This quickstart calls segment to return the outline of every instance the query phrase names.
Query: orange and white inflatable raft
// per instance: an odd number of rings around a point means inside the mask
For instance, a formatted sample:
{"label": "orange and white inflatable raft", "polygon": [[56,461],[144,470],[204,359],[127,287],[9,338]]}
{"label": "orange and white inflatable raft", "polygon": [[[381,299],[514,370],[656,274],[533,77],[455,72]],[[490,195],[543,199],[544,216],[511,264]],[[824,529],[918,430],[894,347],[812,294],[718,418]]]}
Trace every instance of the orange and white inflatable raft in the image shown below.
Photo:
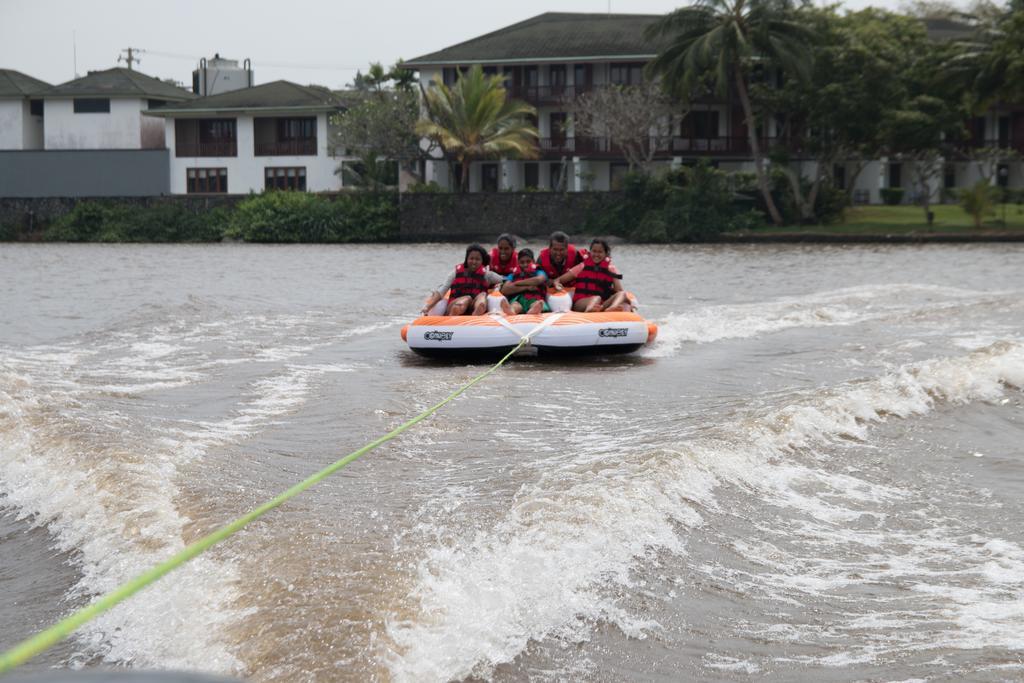
{"label": "orange and white inflatable raft", "polygon": [[413,351],[425,356],[458,358],[472,356],[492,356],[506,353],[527,337],[526,348],[535,350],[539,354],[607,354],[632,352],[655,340],[658,326],[633,312],[609,312],[585,313],[557,310],[559,301],[549,299],[556,312],[540,314],[522,314],[505,317],[496,312],[478,316],[460,316],[430,315],[422,316],[402,328],[402,337]]}

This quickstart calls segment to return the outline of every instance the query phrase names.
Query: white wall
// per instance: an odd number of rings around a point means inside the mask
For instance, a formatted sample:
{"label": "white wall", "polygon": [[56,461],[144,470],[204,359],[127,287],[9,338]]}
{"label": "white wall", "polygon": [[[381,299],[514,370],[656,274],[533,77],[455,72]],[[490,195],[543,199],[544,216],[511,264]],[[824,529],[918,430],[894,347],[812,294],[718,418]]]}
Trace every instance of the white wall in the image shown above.
{"label": "white wall", "polygon": [[44,104],[44,144],[46,149],[141,149],[141,111],[148,106],[147,100],[127,98],[110,98],[110,113],[74,113],[73,99],[45,99]]}
{"label": "white wall", "polygon": [[24,149],[42,150],[44,147],[44,121],[43,116],[32,115],[30,102],[27,99],[24,103],[23,113],[24,131],[23,141]]}
{"label": "white wall", "polygon": [[0,100],[0,149],[7,150],[17,150],[24,149],[24,118],[25,108],[23,99],[14,100]]}
{"label": "white wall", "polygon": [[254,156],[254,115],[240,115],[236,119],[237,157],[176,157],[175,152],[175,118],[167,118],[165,125],[165,136],[170,153],[170,193],[175,194],[187,194],[187,169],[192,168],[227,168],[229,194],[242,194],[250,192],[263,192],[265,185],[265,168],[270,167],[305,167],[307,191],[312,192],[336,191],[342,188],[341,177],[334,173],[341,161],[350,157],[328,157],[329,140],[327,130],[327,113],[318,113],[317,118],[317,156]]}

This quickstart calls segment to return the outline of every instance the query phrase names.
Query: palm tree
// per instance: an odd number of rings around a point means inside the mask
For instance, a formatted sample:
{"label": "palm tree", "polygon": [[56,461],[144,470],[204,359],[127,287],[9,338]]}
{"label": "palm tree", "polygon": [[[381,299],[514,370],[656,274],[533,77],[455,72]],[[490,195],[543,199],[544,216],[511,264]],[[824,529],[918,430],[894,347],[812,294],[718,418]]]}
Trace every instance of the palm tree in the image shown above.
{"label": "palm tree", "polygon": [[520,101],[507,98],[503,76],[486,76],[479,65],[475,65],[467,72],[461,74],[455,85],[450,87],[436,81],[424,93],[424,103],[427,117],[417,123],[417,133],[436,142],[446,155],[461,164],[460,191],[468,191],[469,165],[472,161],[510,156],[521,158],[535,158],[538,154],[536,142],[538,135],[537,129],[529,123],[527,116],[536,114],[535,108]]}
{"label": "palm tree", "polygon": [[697,0],[693,5],[676,10],[649,27],[646,34],[649,40],[666,40],[664,48],[647,67],[652,74],[661,75],[669,90],[683,97],[704,83],[712,84],[720,96],[724,96],[729,83],[734,81],[744,113],[749,142],[754,159],[758,183],[773,222],[777,225],[782,224],[782,218],[771,196],[762,150],[757,135],[757,123],[750,97],[750,74],[754,64],[761,60],[767,60],[800,77],[808,76],[813,33],[794,20],[789,0]]}

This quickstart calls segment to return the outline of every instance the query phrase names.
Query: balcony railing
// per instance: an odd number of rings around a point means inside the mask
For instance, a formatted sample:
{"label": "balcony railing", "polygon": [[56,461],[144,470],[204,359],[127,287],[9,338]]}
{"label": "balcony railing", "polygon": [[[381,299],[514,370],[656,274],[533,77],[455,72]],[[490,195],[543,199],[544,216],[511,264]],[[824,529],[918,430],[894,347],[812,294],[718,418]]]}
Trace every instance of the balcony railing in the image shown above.
{"label": "balcony railing", "polygon": [[994,138],[982,139],[973,139],[963,143],[962,147],[967,149],[990,148],[1008,150],[1014,150],[1020,153],[1024,153],[1024,140],[1013,140],[1006,138]]}
{"label": "balcony railing", "polygon": [[[705,138],[677,136],[660,140],[655,155],[662,158],[674,156],[711,156],[744,155],[750,154],[749,139],[745,136]],[[558,158],[564,156],[578,156],[602,158],[616,158],[624,156],[621,148],[606,138],[598,137],[539,138],[538,143],[542,158]],[[765,151],[769,146],[788,143],[780,139],[762,139]]]}
{"label": "balcony railing", "polygon": [[506,87],[509,97],[525,101],[532,104],[555,104],[570,100],[586,92],[591,91],[600,86],[588,85],[552,85],[536,86],[508,85]]}
{"label": "balcony railing", "polygon": [[237,141],[223,141],[221,142],[211,142],[189,143],[177,142],[175,146],[175,155],[178,157],[237,157]]}
{"label": "balcony railing", "polygon": [[254,149],[255,156],[296,156],[317,155],[317,138],[305,138],[285,141],[263,142],[256,142]]}

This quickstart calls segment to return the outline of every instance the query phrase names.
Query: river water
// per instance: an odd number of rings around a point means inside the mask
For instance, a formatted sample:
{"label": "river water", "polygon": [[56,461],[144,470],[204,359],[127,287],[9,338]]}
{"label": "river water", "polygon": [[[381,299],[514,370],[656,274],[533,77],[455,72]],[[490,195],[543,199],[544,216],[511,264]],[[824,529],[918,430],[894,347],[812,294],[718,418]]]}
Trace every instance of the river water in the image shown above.
{"label": "river water", "polygon": [[[1024,676],[1024,252],[1020,245],[852,247],[758,246],[661,247],[621,245],[613,257],[660,333],[656,344],[630,356],[572,361],[517,360],[432,417],[85,627],[23,670],[116,666],[202,670],[260,681],[627,680],[792,681],[1021,680]],[[484,367],[421,361],[400,342],[399,330],[461,254],[461,245],[365,246],[6,245],[0,247],[0,644],[4,649],[433,404]]]}

